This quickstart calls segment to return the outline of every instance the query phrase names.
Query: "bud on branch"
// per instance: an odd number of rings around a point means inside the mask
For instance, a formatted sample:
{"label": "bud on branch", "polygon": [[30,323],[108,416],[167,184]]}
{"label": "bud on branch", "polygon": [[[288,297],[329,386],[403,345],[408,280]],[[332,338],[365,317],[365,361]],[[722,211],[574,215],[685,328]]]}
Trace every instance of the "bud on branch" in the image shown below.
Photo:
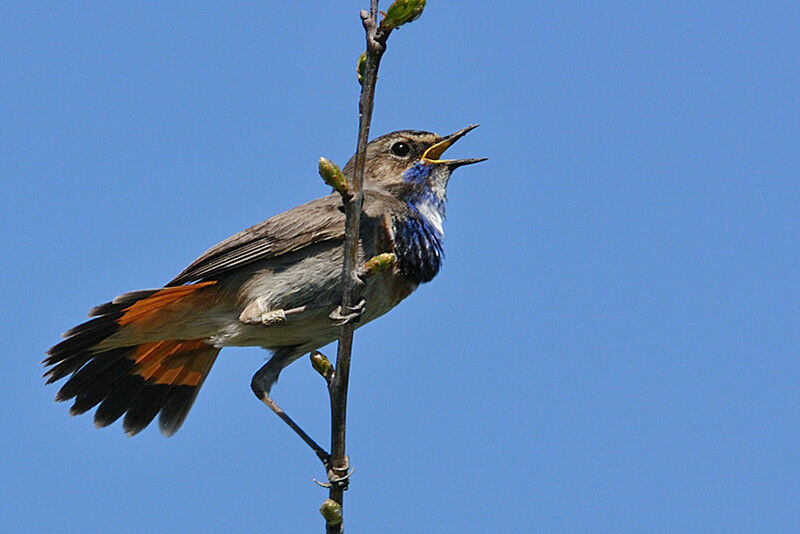
{"label": "bud on branch", "polygon": [[330,383],[334,371],[333,366],[329,360],[319,351],[314,351],[310,354],[310,358],[312,366],[326,381]]}
{"label": "bud on branch", "polygon": [[330,186],[344,197],[349,200],[353,195],[352,187],[337,165],[331,161],[321,157],[319,161],[319,175],[323,178],[324,182]]}
{"label": "bud on branch", "polygon": [[366,52],[362,52],[362,53],[359,57],[357,64],[357,68],[356,70],[358,83],[363,86],[365,73],[366,69]]}
{"label": "bud on branch", "polygon": [[426,3],[426,0],[395,0],[388,9],[384,18],[381,22],[380,26],[384,29],[390,30],[415,20],[421,15]]}
{"label": "bud on branch", "polygon": [[328,525],[339,525],[342,521],[342,506],[332,499],[329,498],[324,501],[319,510]]}
{"label": "bud on branch", "polygon": [[392,267],[396,261],[396,255],[393,253],[382,253],[371,258],[362,266],[360,276],[365,277],[372,276]]}

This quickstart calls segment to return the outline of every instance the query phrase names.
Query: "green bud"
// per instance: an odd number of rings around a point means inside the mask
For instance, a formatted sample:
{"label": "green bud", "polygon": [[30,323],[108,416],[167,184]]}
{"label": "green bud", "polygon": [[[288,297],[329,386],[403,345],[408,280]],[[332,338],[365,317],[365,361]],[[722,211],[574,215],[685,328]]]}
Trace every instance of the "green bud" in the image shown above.
{"label": "green bud", "polygon": [[333,367],[330,361],[321,353],[317,351],[313,351],[310,355],[312,366],[318,373],[329,381],[333,373]]}
{"label": "green bud", "polygon": [[362,52],[358,60],[357,65],[357,78],[359,84],[363,85],[366,67],[366,52]]}
{"label": "green bud", "polygon": [[362,266],[362,271],[365,275],[370,276],[377,274],[393,266],[396,261],[396,257],[394,253],[382,253],[371,258]]}
{"label": "green bud", "polygon": [[426,0],[395,0],[387,10],[386,15],[381,24],[384,28],[393,29],[415,20],[421,15],[426,3]]}
{"label": "green bud", "polygon": [[319,510],[328,525],[339,525],[342,521],[342,509],[341,505],[332,499],[329,498],[324,501]]}
{"label": "green bud", "polygon": [[325,183],[344,196],[352,196],[352,190],[350,184],[336,164],[325,158],[321,157],[319,161],[319,173]]}

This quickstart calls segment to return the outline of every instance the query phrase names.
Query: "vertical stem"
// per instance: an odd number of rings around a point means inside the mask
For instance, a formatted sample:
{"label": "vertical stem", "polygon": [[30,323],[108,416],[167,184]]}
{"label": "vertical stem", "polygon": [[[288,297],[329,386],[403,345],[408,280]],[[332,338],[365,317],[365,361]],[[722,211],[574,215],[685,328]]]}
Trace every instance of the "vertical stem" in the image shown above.
{"label": "vertical stem", "polygon": [[[382,32],[377,28],[378,0],[371,0],[370,12],[361,11],[361,17],[366,33],[366,64],[359,104],[359,130],[353,182],[353,196],[345,206],[346,221],[344,250],[342,311],[346,313],[357,300],[360,287],[357,277],[360,218],[363,200],[363,184],[367,144],[373,107],[378,68],[389,32]],[[331,453],[329,471],[331,482],[329,497],[343,506],[343,494],[347,481],[340,478],[346,476],[349,466],[345,450],[346,428],[346,406],[354,324],[344,324],[340,330],[335,371],[330,388],[331,414]],[[327,533],[343,533],[343,522],[336,525],[327,525]]]}

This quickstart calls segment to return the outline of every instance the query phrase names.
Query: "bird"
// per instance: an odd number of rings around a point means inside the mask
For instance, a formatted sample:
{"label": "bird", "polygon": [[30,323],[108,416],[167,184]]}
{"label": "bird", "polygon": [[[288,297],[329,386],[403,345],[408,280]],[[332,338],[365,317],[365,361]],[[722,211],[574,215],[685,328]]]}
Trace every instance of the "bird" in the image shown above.
{"label": "bird", "polygon": [[[161,288],[128,292],[89,310],[89,320],[66,331],[43,360],[47,385],[66,378],[56,395],[57,403],[73,399],[70,415],[82,414],[96,407],[94,418],[96,427],[107,427],[122,417],[122,429],[131,436],[146,428],[158,414],[161,433],[169,437],[181,427],[222,347],[255,345],[271,351],[272,356],[252,377],[251,389],[263,401],[287,364],[337,339],[341,323],[353,321],[358,328],[391,310],[418,287],[434,278],[442,265],[446,192],[451,173],[461,166],[477,163],[487,158],[441,159],[444,151],[478,125],[470,125],[445,137],[426,131],[400,130],[375,138],[367,144],[359,241],[360,262],[386,252],[395,259],[390,268],[363,281],[361,303],[347,316],[337,313],[342,296],[342,275],[345,217],[342,197],[336,192],[285,211],[234,235],[212,247]],[[355,156],[341,169],[346,178],[354,176]]]}

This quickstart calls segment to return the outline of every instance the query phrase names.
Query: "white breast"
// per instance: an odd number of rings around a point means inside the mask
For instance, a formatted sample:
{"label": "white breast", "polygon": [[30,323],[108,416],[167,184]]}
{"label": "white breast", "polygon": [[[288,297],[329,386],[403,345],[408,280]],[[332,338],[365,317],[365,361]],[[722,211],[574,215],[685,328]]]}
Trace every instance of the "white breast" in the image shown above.
{"label": "white breast", "polygon": [[421,199],[415,206],[417,210],[431,225],[440,235],[444,236],[443,227],[444,216],[440,208],[430,199]]}

